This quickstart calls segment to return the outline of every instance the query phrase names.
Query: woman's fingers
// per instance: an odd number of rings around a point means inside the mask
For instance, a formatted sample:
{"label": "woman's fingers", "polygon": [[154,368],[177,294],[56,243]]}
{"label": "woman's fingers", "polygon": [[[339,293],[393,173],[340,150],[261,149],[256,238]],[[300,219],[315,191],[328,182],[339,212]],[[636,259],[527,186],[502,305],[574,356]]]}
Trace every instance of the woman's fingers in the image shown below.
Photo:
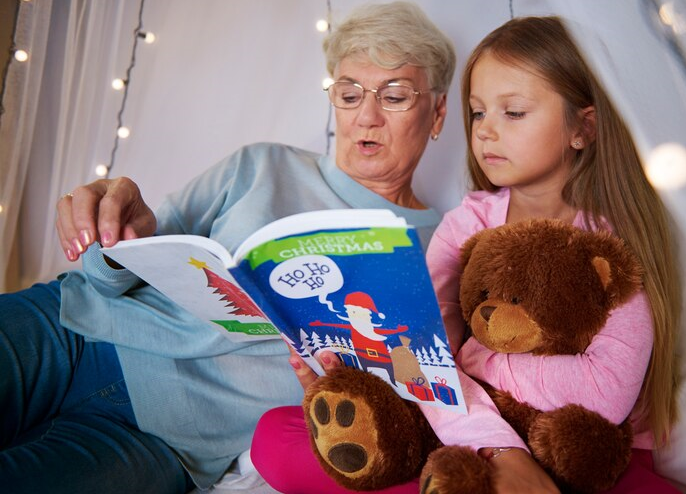
{"label": "woman's fingers", "polygon": [[290,345],[288,347],[290,352],[289,363],[293,369],[303,389],[307,389],[318,377],[316,373],[312,370],[296,352]]}
{"label": "woman's fingers", "polygon": [[325,371],[327,373],[334,369],[338,368],[342,365],[341,361],[335,353],[330,351],[322,351],[319,360],[321,365]]}
{"label": "woman's fingers", "polygon": [[[288,347],[290,352],[289,361],[303,389],[307,389],[319,376],[314,372],[296,352],[290,345]],[[325,351],[321,353],[319,361],[325,372],[328,372],[343,365],[334,352]]]}
{"label": "woman's fingers", "polygon": [[97,223],[98,233],[101,243],[105,246],[113,245],[122,239],[129,239],[149,236],[154,233],[156,225],[154,214],[143,200],[138,186],[131,180],[125,177],[110,181],[107,188],[99,201],[98,208]]}
{"label": "woman's fingers", "polygon": [[156,227],[156,221],[153,213],[142,198],[138,186],[127,177],[112,179],[102,179],[76,188],[58,201],[56,226],[62,247],[68,260],[75,261],[94,241],[100,241],[103,246],[112,246],[122,238],[135,238],[153,235]]}

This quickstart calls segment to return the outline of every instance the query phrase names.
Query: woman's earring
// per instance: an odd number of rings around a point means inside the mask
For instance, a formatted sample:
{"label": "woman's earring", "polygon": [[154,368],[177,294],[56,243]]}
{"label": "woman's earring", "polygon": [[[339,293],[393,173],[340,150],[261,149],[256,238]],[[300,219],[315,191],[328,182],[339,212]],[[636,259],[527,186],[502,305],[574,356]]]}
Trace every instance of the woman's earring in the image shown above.
{"label": "woman's earring", "polygon": [[572,144],[572,147],[575,149],[580,149],[582,148],[582,144],[581,140],[576,139]]}
{"label": "woman's earring", "polygon": [[439,135],[437,134],[433,134],[432,133],[431,138],[433,141],[437,141],[439,137]]}

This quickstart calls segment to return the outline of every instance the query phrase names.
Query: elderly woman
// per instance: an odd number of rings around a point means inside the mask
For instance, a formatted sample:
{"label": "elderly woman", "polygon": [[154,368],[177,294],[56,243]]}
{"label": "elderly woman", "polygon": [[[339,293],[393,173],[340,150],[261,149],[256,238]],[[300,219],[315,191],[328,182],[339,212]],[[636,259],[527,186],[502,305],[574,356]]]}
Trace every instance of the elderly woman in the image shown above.
{"label": "elderly woman", "polygon": [[429,139],[438,139],[446,114],[446,95],[456,63],[451,42],[414,6],[399,2],[362,9],[333,36],[326,53],[336,82],[327,90],[338,119],[335,158],[277,144],[258,144],[241,148],[168,198],[155,214],[145,204],[136,185],[126,178],[101,180],[79,187],[59,201],[57,227],[66,256],[73,261],[83,258],[83,270],[72,271],[52,282],[0,297],[0,398],[4,408],[0,422],[0,483],[11,492],[99,492],[184,493],[196,486],[205,489],[220,479],[240,453],[248,449],[258,418],[272,407],[298,404],[303,396],[298,377],[289,369],[287,345],[277,340],[246,344],[232,342],[179,307],[126,270],[111,264],[99,250],[124,238],[189,233],[211,237],[232,250],[254,230],[284,215],[325,208],[389,208],[417,227],[425,243],[439,220],[439,214],[425,207],[413,193],[411,179]]}

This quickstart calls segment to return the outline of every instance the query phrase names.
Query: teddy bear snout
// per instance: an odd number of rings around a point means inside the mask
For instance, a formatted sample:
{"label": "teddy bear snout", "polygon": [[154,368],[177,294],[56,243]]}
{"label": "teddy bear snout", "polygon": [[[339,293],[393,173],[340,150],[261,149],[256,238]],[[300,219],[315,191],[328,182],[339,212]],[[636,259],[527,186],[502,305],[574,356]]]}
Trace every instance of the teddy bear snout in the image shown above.
{"label": "teddy bear snout", "polygon": [[480,308],[480,313],[482,317],[485,321],[489,321],[489,320],[496,308],[492,306],[484,306]]}

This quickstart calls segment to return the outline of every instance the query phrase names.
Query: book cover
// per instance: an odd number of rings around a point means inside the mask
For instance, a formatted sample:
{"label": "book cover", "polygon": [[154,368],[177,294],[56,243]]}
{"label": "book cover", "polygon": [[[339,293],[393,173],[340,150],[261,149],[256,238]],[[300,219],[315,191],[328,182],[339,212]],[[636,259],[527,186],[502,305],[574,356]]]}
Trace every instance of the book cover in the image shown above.
{"label": "book cover", "polygon": [[[383,378],[404,398],[466,413],[466,408],[422,249],[415,229],[394,217],[390,222],[388,213],[374,219],[359,213],[351,218],[350,213],[357,210],[342,210],[339,215],[348,219],[324,226],[332,220],[321,217],[312,222],[304,221],[308,214],[296,215],[298,221],[279,220],[276,228],[264,227],[253,241],[248,238],[235,257],[219,252],[212,253],[200,244],[217,243],[208,239],[197,239],[189,242],[181,236],[153,237],[159,239],[149,243],[144,239],[122,242],[104,252],[192,312],[219,327],[230,337],[250,338],[283,337],[317,373],[323,373],[315,357],[324,350],[334,351],[345,365],[371,372]],[[173,257],[178,268],[160,266],[167,256]],[[212,250],[226,250],[213,244]]]}

